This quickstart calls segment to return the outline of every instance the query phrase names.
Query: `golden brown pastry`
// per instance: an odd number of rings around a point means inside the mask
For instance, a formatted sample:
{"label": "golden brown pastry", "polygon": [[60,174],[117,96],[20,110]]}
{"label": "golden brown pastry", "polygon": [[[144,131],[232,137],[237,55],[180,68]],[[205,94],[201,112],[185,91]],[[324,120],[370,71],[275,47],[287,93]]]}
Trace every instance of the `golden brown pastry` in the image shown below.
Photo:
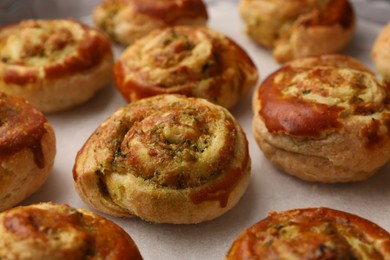
{"label": "golden brown pastry", "polygon": [[377,80],[374,74],[357,61],[349,57],[340,55],[325,55],[316,57],[296,59],[275,72],[265,79],[254,95],[253,102],[254,115],[253,124],[253,135],[266,157],[286,172],[308,181],[331,182],[343,182],[363,180],[372,175],[390,159],[390,125],[389,88]]}
{"label": "golden brown pastry", "polygon": [[249,181],[251,164],[246,136],[239,124],[227,110],[202,99],[190,98],[178,95],[160,95],[132,103],[118,110],[93,133],[78,153],[73,171],[74,183],[81,198],[95,209],[117,216],[130,217],[134,215],[151,222],[182,224],[197,223],[213,219],[225,213],[236,204],[245,191]]}
{"label": "golden brown pastry", "polygon": [[372,58],[379,73],[380,73],[384,80],[390,84],[390,21],[381,31],[375,41],[372,51]]}
{"label": "golden brown pastry", "polygon": [[111,221],[89,211],[84,209],[77,209],[64,205],[52,203],[41,203],[27,206],[20,206],[0,213],[0,259],[17,259],[21,260],[26,259],[71,259],[75,260],[82,259],[90,259],[135,260],[142,259],[141,255],[136,245],[130,236],[120,227]]}
{"label": "golden brown pastry", "polygon": [[246,33],[257,43],[268,48],[272,49],[274,58],[281,63],[297,58],[314,55],[334,53],[339,51],[350,41],[355,29],[355,14],[351,5],[348,0],[318,0],[302,1],[280,0],[240,0],[239,11],[246,25]]}
{"label": "golden brown pastry", "polygon": [[255,259],[313,259],[354,259],[358,260],[369,259],[390,259],[390,234],[382,228],[368,220],[353,214],[328,208],[306,208],[304,209],[297,209],[281,212],[271,212],[268,217],[260,221],[244,231],[236,238],[226,256],[226,260]]}
{"label": "golden brown pastry", "polygon": [[72,20],[27,20],[19,23],[0,28],[0,91],[13,95],[23,97],[44,113],[56,112],[68,109],[85,102],[93,96],[96,92],[107,84],[112,78],[113,56],[109,39],[98,31]]}
{"label": "golden brown pastry", "polygon": [[208,18],[206,6],[202,0],[113,0],[103,0],[101,4],[96,7],[93,13],[93,19],[96,25],[105,32],[115,41],[124,45],[128,45],[155,29],[178,25],[206,25]]}
{"label": "golden brown pastry", "polygon": [[49,176],[53,165],[56,152],[55,134],[51,125],[46,119],[42,113],[37,110],[23,99],[18,97],[12,97],[0,92],[0,211],[7,209],[17,204],[39,189]]}
{"label": "golden brown pastry", "polygon": [[229,38],[206,27],[178,26],[154,31],[127,48],[115,64],[114,75],[116,86],[125,98],[130,102],[158,94],[183,94],[187,96],[200,97],[227,108],[234,106],[239,100],[244,95],[257,83],[258,73],[255,65],[245,51]]}

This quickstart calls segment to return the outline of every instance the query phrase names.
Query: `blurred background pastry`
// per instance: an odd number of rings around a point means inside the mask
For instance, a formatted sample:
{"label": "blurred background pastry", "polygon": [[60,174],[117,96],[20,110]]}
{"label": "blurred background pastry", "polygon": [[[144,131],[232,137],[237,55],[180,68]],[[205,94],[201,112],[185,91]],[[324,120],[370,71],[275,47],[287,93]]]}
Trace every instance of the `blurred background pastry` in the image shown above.
{"label": "blurred background pastry", "polygon": [[44,113],[51,113],[70,109],[87,101],[99,90],[108,84],[112,78],[113,56],[110,41],[100,32],[74,20],[54,19],[56,20],[27,20],[0,28],[0,91],[13,95],[23,97]]}
{"label": "blurred background pastry", "polygon": [[178,25],[206,25],[208,18],[206,6],[202,0],[183,0],[179,1],[173,0],[104,0],[101,4],[96,7],[93,12],[93,19],[97,27],[101,29],[109,35],[111,39],[124,45],[132,44],[136,40],[147,34],[153,30]]}
{"label": "blurred background pastry", "polygon": [[272,50],[273,56],[278,62],[283,63],[291,60],[295,58],[304,57],[313,55],[334,53],[340,51],[350,40],[355,30],[355,12],[348,0],[327,0],[301,1],[279,0],[270,1],[268,0],[240,0],[239,9],[240,14],[246,26],[246,32],[252,40],[261,45]]}
{"label": "blurred background pastry", "polygon": [[388,24],[383,27],[376,39],[373,46],[371,55],[376,68],[377,69],[379,73],[388,84],[390,84],[390,21]]}
{"label": "blurred background pastry", "polygon": [[109,214],[126,217],[137,216],[147,221],[159,223],[188,224],[204,222],[218,217],[232,208],[239,200],[245,191],[249,181],[251,165],[246,136],[239,124],[227,110],[202,99],[190,98],[178,95],[159,95],[132,103],[118,110],[93,133],[78,153],[74,167],[73,174],[75,187],[83,200],[96,209]]}
{"label": "blurred background pastry", "polygon": [[0,259],[54,259],[108,259],[141,260],[142,257],[136,245],[130,236],[120,227],[113,222],[94,213],[84,209],[76,209],[66,205],[51,203],[40,203],[27,206],[20,206],[0,213]]}
{"label": "blurred background pastry", "polygon": [[216,104],[229,108],[233,107],[258,81],[258,70],[246,52],[232,40],[220,33],[206,27],[182,26],[177,26],[154,31],[137,41],[126,49],[120,56],[115,65],[114,74],[114,79],[117,87],[127,101],[132,102],[147,97],[159,94],[182,94],[188,96],[204,98]]}
{"label": "blurred background pastry", "polygon": [[36,109],[22,98],[9,96],[0,91],[0,211],[7,209],[16,205],[28,197],[40,188],[47,179],[51,172],[53,165],[56,152],[56,143],[54,131],[52,127],[43,114]]}
{"label": "blurred background pastry", "polygon": [[304,208],[302,209],[294,209],[282,212],[271,212],[269,216],[243,231],[235,240],[232,244],[226,256],[226,260],[256,259],[390,259],[390,234],[384,229],[368,220],[356,215],[350,213],[328,208]]}
{"label": "blurred background pastry", "polygon": [[358,61],[348,56],[336,55],[324,55],[315,57],[297,59],[287,64],[266,78],[255,93],[253,99],[254,118],[253,123],[253,135],[264,154],[270,161],[288,173],[308,181],[331,182],[343,182],[363,180],[369,177],[388,162],[390,158],[390,129],[389,125],[390,113],[388,104],[389,96],[389,90],[374,74]]}

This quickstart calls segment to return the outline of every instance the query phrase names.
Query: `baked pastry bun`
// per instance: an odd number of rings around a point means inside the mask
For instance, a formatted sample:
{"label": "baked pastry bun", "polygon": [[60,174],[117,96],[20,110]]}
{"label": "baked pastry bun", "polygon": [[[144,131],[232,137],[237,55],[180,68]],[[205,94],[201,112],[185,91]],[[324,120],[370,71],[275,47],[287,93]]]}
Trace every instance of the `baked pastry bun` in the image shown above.
{"label": "baked pastry bun", "polygon": [[154,31],[136,42],[125,50],[116,62],[114,70],[114,79],[117,87],[124,97],[130,102],[158,94],[182,94],[188,96],[204,98],[216,104],[230,108],[257,83],[258,77],[257,68],[244,50],[229,38],[209,28],[202,27],[177,26]]}
{"label": "baked pastry bun", "polygon": [[124,259],[133,260],[143,259],[136,245],[130,236],[120,227],[111,221],[89,211],[84,209],[78,209],[72,208],[66,205],[51,203],[42,203],[26,206],[20,206],[0,213],[0,259],[54,259],[107,259],[120,260]]}
{"label": "baked pastry bun", "polygon": [[19,23],[0,28],[0,91],[17,96],[22,96],[42,112],[47,113],[62,111],[83,103],[89,99],[112,79],[113,55],[109,39],[98,31],[73,20],[26,20]]}
{"label": "baked pastry bun", "polygon": [[136,216],[147,221],[158,223],[186,224],[197,223],[213,219],[225,213],[236,204],[245,191],[249,181],[251,164],[246,136],[239,124],[227,110],[202,99],[190,98],[178,95],[160,95],[132,103],[118,110],[93,133],[78,153],[73,171],[74,183],[77,190],[82,199],[94,208],[111,215],[127,217]]}
{"label": "baked pastry bun", "polygon": [[39,189],[49,176],[53,165],[56,152],[55,134],[51,125],[46,119],[42,113],[37,110],[23,99],[18,97],[13,97],[0,92],[0,211],[7,209],[17,204]]}
{"label": "baked pastry bun", "polygon": [[372,50],[372,60],[373,60],[376,67],[376,68],[383,78],[383,79],[390,84],[390,21],[382,30],[379,34],[374,43]]}
{"label": "baked pastry bun", "polygon": [[207,8],[202,0],[183,0],[179,1],[173,0],[103,0],[101,4],[97,6],[93,12],[93,19],[97,27],[106,32],[112,40],[124,45],[129,45],[153,30],[178,25],[206,25],[208,18]]}
{"label": "baked pastry bun", "polygon": [[390,259],[390,234],[382,228],[368,220],[353,214],[328,208],[305,208],[303,209],[297,209],[281,212],[271,212],[268,217],[262,220],[245,230],[236,238],[226,256],[225,260],[254,259]]}
{"label": "baked pastry bun", "polygon": [[341,50],[350,40],[355,30],[355,13],[349,1],[347,0],[316,0],[312,1],[268,0],[240,0],[239,7],[240,14],[243,19],[246,26],[246,32],[255,42],[272,50],[274,58],[279,62],[283,63],[296,58],[314,55],[335,53]]}
{"label": "baked pastry bun", "polygon": [[308,181],[329,182],[345,182],[363,180],[372,175],[390,159],[390,126],[389,89],[375,78],[374,74],[357,61],[349,57],[340,55],[325,55],[321,56],[297,59],[287,64],[266,78],[255,92],[253,100],[254,117],[253,122],[253,136],[266,157],[286,172]]}

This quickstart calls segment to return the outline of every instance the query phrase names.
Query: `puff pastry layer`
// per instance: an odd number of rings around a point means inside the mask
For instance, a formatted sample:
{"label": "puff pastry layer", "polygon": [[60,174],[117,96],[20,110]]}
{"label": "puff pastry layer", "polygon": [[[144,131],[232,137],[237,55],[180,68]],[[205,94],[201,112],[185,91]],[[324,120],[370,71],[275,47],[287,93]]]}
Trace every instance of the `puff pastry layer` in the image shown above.
{"label": "puff pastry layer", "polygon": [[255,65],[245,51],[229,38],[217,32],[205,27],[178,26],[154,31],[127,48],[121,55],[115,64],[114,75],[115,83],[119,90],[128,101],[132,102],[139,99],[159,94],[170,94],[174,93],[203,98],[222,106],[230,108],[240,100],[258,80],[258,73]]}
{"label": "puff pastry layer", "polygon": [[206,6],[202,0],[113,0],[104,0],[101,4],[96,7],[93,13],[93,17],[95,24],[109,35],[111,39],[124,45],[129,45],[153,30],[178,25],[206,25],[208,18]]}
{"label": "puff pastry layer", "polygon": [[112,79],[113,56],[109,39],[96,30],[73,20],[58,20],[29,20],[0,28],[0,91],[10,94],[23,97],[44,113],[56,112],[68,109],[85,102]]}
{"label": "puff pastry layer", "polygon": [[334,53],[339,51],[350,41],[355,29],[355,13],[351,5],[348,0],[325,0],[303,1],[277,0],[240,0],[240,13],[246,25],[247,34],[257,43],[268,48],[272,49],[274,58],[279,62],[283,63],[296,58],[314,55]]}
{"label": "puff pastry layer", "polygon": [[306,208],[304,209],[297,209],[281,212],[273,212],[267,217],[241,233],[233,243],[225,259],[342,259],[390,259],[390,234],[382,228],[368,220],[353,214],[328,208]]}
{"label": "puff pastry layer", "polygon": [[120,260],[125,259],[137,260],[142,258],[136,245],[130,236],[121,228],[111,221],[89,211],[84,209],[77,209],[64,205],[49,203],[42,203],[38,204],[17,207],[4,212],[0,213],[0,259],[7,259],[105,259]]}
{"label": "puff pastry layer", "polygon": [[246,189],[249,179],[251,164],[246,136],[239,124],[228,111],[205,100],[176,95],[160,95],[130,104],[118,110],[94,132],[77,155],[73,173],[75,187],[82,198],[95,209],[112,215],[129,217],[134,215],[148,221],[160,223],[198,223],[216,218],[232,208],[238,201]]}
{"label": "puff pastry layer", "polygon": [[9,96],[0,91],[0,211],[4,210],[16,205],[41,187],[50,174],[53,165],[56,152],[56,146],[54,130],[42,113],[37,110],[22,98]]}
{"label": "puff pastry layer", "polygon": [[325,55],[311,58],[301,58],[287,64],[264,80],[254,95],[253,102],[254,115],[253,124],[253,133],[256,140],[266,157],[286,172],[305,180],[325,182],[342,182],[362,180],[372,175],[390,159],[390,123],[389,88],[376,79],[375,75],[357,61],[347,56],[335,55]]}

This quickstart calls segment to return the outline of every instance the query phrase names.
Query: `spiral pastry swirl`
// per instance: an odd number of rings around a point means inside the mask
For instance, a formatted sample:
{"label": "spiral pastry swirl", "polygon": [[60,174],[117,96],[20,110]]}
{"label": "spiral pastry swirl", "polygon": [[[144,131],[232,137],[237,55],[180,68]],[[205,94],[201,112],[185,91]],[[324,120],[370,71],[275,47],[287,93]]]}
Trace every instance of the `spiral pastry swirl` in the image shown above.
{"label": "spiral pastry swirl", "polygon": [[132,239],[121,227],[97,214],[84,209],[76,209],[66,205],[51,203],[42,203],[26,206],[20,206],[0,213],[0,258],[3,259],[72,259],[76,260],[87,259],[141,260],[142,257],[136,245]]}
{"label": "spiral pastry swirl", "polygon": [[249,90],[258,81],[258,73],[255,65],[243,49],[227,37],[206,27],[195,27],[178,26],[154,31],[136,42],[124,51],[115,65],[114,72],[114,78],[116,85],[124,98],[131,102],[147,97],[159,94],[182,94],[188,96],[204,98],[216,104],[229,108],[235,105]]}
{"label": "spiral pastry swirl", "polygon": [[137,216],[148,221],[162,223],[196,223],[216,218],[230,209],[236,204],[244,192],[248,183],[251,165],[246,137],[241,127],[228,111],[205,100],[176,95],[159,95],[130,104],[118,110],[94,132],[77,155],[73,172],[75,185],[81,197],[93,207],[107,213],[119,216]]}
{"label": "spiral pastry swirl", "polygon": [[390,259],[390,234],[382,228],[368,220],[353,214],[328,208],[305,208],[303,209],[297,209],[281,212],[271,212],[269,216],[242,232],[233,243],[226,257],[227,260],[232,259],[236,260],[243,259],[379,259]]}
{"label": "spiral pastry swirl", "polygon": [[363,180],[371,176],[390,160],[390,122],[389,89],[387,85],[376,79],[375,75],[359,62],[347,56],[339,55],[323,55],[315,57],[297,59],[287,64],[264,80],[254,95],[253,102],[254,113],[253,128],[254,137],[267,158],[286,172],[305,180],[325,182],[343,182]]}
{"label": "spiral pastry swirl", "polygon": [[112,78],[113,56],[110,40],[98,31],[74,20],[59,19],[51,20],[27,20],[0,28],[0,91],[13,95],[23,97],[44,113],[48,113],[66,110],[83,103],[89,99],[99,90],[107,84]]}

